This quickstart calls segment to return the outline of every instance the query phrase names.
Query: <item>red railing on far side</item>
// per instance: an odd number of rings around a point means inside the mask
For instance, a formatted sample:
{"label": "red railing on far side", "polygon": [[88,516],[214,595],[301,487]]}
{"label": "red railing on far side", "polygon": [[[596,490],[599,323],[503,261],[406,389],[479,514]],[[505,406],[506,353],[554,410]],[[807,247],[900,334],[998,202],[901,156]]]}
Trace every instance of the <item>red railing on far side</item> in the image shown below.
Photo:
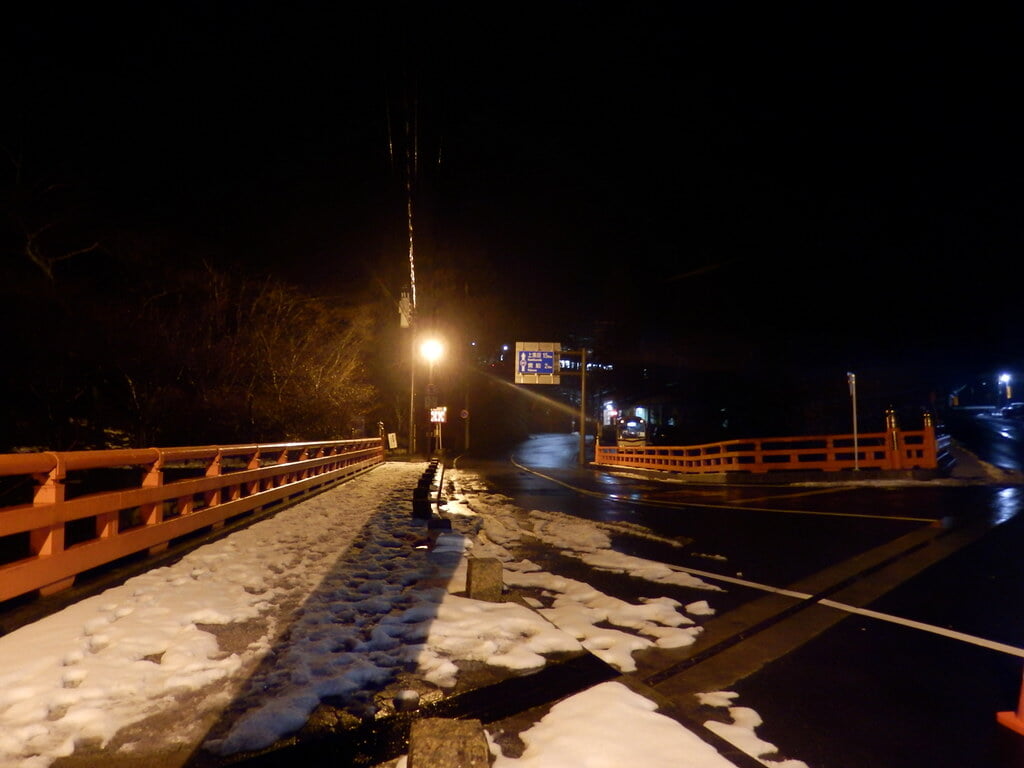
{"label": "red railing on far side", "polygon": [[895,414],[886,412],[886,432],[859,434],[855,440],[853,434],[733,440],[695,446],[653,446],[630,448],[598,445],[595,454],[596,464],[690,474],[727,473],[766,473],[774,471],[800,471],[890,470],[936,469],[938,465],[938,447],[934,425],[930,414],[925,414],[923,430],[902,430],[897,427]]}
{"label": "red railing on far side", "polygon": [[[379,437],[339,441],[6,454],[0,454],[0,477],[24,476],[31,485],[31,502],[0,508],[0,541],[6,562],[0,561],[0,601],[32,592],[49,594],[71,586],[78,574],[138,552],[159,553],[174,539],[207,528],[219,528],[231,517],[300,499],[384,462],[383,442]],[[86,493],[69,499],[68,477],[82,478],[95,469],[118,475],[117,489]]]}

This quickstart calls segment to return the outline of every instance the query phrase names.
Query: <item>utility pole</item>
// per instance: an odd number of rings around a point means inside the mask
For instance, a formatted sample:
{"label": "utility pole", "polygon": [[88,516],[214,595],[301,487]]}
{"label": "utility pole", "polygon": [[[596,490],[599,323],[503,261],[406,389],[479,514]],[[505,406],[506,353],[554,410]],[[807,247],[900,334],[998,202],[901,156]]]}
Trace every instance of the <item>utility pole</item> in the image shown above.
{"label": "utility pole", "polygon": [[410,387],[408,433],[408,450],[410,458],[415,452],[415,394],[416,338],[414,330],[414,304],[408,292],[403,292],[399,301],[400,327],[410,329]]}
{"label": "utility pole", "polygon": [[854,373],[848,371],[847,375],[852,404],[853,445],[854,449],[854,471],[859,470],[858,424],[857,411],[856,378]]}
{"label": "utility pole", "polygon": [[[579,435],[578,461],[581,466],[585,466],[586,462],[585,446],[587,425],[586,400],[586,383],[587,351],[584,346],[579,350],[560,350],[559,355],[580,355],[580,375],[581,381],[580,398]],[[573,372],[560,372],[560,374],[569,376],[578,375]]]}
{"label": "utility pole", "polygon": [[587,357],[586,347],[582,347],[580,352],[581,356],[581,391],[580,414],[579,462],[582,467],[586,465],[585,446],[587,425],[586,416],[586,379]]}

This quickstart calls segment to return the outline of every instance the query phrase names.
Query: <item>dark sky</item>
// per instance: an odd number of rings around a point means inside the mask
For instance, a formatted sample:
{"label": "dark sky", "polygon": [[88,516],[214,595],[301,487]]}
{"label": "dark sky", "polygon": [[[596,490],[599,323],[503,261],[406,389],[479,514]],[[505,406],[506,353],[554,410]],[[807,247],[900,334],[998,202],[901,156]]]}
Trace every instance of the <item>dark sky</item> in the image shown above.
{"label": "dark sky", "polygon": [[414,119],[419,161],[415,177],[419,269],[456,269],[484,288],[518,298],[526,334],[614,327],[620,356],[630,349],[699,366],[801,364],[846,368],[897,365],[966,373],[1007,365],[1023,368],[1018,266],[1022,242],[1021,15],[963,4],[734,3],[429,3],[356,11],[341,2],[184,2],[106,11],[88,4],[71,11],[42,3],[12,19],[3,63],[11,118],[2,130],[4,147],[25,146],[31,166],[80,179],[125,220],[146,219],[218,242],[226,257],[331,292],[354,280],[400,280],[405,266],[404,121]]}

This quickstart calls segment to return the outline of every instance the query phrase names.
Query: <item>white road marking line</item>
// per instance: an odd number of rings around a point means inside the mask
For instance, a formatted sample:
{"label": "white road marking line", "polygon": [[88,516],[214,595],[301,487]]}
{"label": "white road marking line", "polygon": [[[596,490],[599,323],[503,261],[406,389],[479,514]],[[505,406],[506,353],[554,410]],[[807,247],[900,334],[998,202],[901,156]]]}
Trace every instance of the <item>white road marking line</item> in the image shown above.
{"label": "white road marking line", "polygon": [[817,602],[822,605],[851,613],[868,617],[923,631],[1014,656],[1024,658],[1024,649],[941,627],[901,617],[857,607],[830,600],[824,599]]}
{"label": "white road marking line", "polygon": [[[1024,658],[1024,649],[957,631],[889,614],[858,607],[828,599],[815,601],[820,605],[849,613],[895,624],[918,630],[1014,656]],[[798,600],[813,600],[813,595],[806,593],[780,588],[743,579],[680,566],[670,565],[672,569],[681,571],[697,576],[794,598]]]}
{"label": "white road marking line", "polygon": [[755,507],[737,505],[715,504],[688,502],[665,501],[604,493],[578,487],[521,464],[513,458],[509,461],[519,469],[588,497],[601,498],[620,503],[628,503],[646,506],[669,508],[681,508],[726,509],[736,511],[745,511],[812,516],[869,519],[908,522],[935,523],[937,519],[907,516],[883,515],[860,513],[847,513]]}
{"label": "white road marking line", "polygon": [[[818,604],[845,612],[899,625],[1022,658],[1024,658],[1024,649],[956,631],[893,615],[862,608],[827,599],[820,599]],[[812,600],[813,595],[692,568],[670,565],[672,569],[707,578],[802,600]],[[679,506],[692,506],[710,508],[718,507],[742,510],[830,516],[855,517],[909,521],[936,522],[932,519],[906,517],[890,517],[836,513],[807,512],[794,510],[762,509],[739,507],[726,507],[717,505],[680,503]],[[587,495],[610,497],[604,494],[580,489],[512,461],[517,467],[567,488]],[[619,501],[632,501],[628,499],[609,497]],[[667,502],[659,506],[671,506]]]}

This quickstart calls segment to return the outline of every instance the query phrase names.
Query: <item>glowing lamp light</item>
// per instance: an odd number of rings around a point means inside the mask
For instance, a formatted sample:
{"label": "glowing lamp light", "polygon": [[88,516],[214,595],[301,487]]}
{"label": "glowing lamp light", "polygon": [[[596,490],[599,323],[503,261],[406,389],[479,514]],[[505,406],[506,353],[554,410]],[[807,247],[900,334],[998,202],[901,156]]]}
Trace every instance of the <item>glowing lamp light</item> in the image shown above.
{"label": "glowing lamp light", "polygon": [[420,353],[423,358],[429,362],[433,363],[440,359],[444,353],[444,346],[442,342],[436,339],[427,339],[420,344]]}

